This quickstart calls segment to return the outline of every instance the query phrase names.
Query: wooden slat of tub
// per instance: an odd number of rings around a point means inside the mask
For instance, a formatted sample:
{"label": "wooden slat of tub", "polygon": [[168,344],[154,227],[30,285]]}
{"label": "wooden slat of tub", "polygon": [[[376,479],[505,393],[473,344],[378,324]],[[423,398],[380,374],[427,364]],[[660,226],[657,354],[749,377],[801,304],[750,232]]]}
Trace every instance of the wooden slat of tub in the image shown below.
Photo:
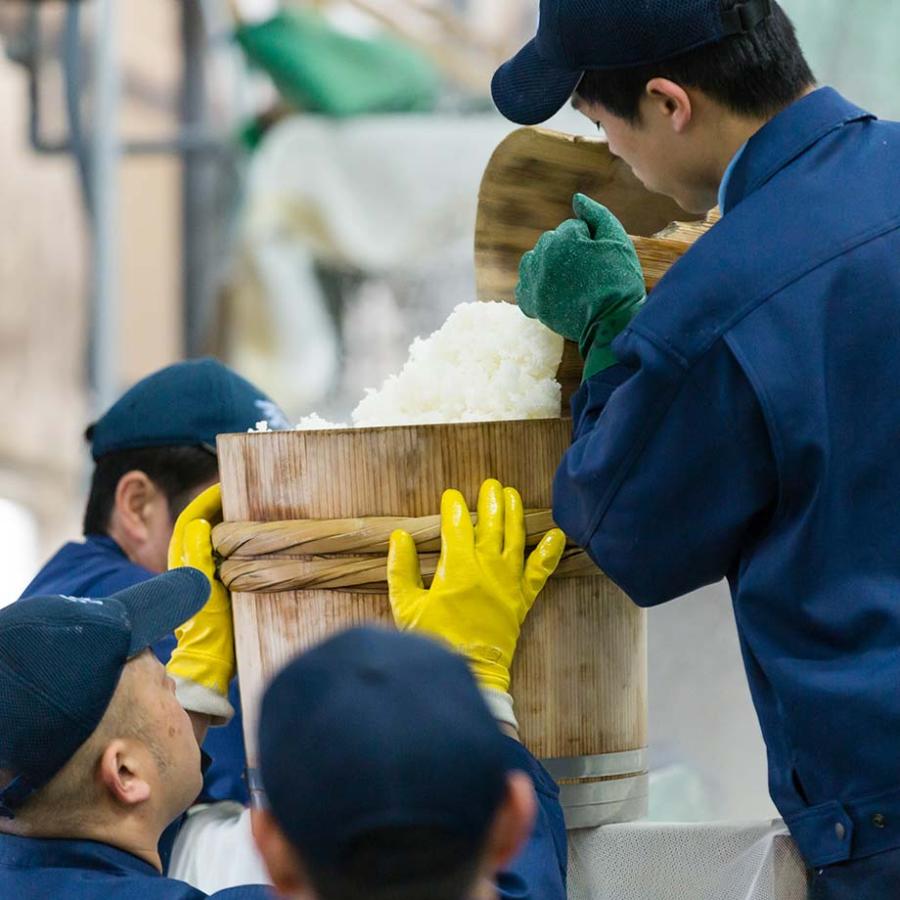
{"label": "wooden slat of tub", "polygon": [[552,507],[552,477],[570,441],[571,421],[561,419],[332,430],[225,435],[219,438],[224,521],[272,521],[307,518],[353,518],[369,516],[425,516],[437,513],[442,489],[453,486],[461,490],[473,508],[481,482],[491,476],[520,489],[526,508]]}
{"label": "wooden slat of tub", "polygon": [[[646,701],[646,647],[644,614],[630,603],[614,585],[604,578],[562,580],[548,584],[525,623],[514,668],[512,687],[523,740],[539,758],[565,757],[639,749],[647,744]],[[311,591],[274,594],[233,594],[233,600],[248,759],[253,767],[256,759],[256,725],[260,698],[266,684],[296,653],[349,626],[374,623],[392,627],[388,598],[382,594]]]}

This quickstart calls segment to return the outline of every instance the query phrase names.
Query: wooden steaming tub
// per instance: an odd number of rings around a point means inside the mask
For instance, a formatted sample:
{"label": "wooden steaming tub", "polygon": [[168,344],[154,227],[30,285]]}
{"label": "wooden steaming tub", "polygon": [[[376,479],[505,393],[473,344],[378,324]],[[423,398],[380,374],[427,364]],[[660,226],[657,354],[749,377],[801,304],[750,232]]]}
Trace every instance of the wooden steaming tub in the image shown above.
{"label": "wooden steaming tub", "polygon": [[[561,419],[232,435],[218,438],[224,522],[214,530],[222,580],[231,588],[249,767],[256,764],[256,726],[260,698],[267,682],[296,652],[345,627],[366,622],[392,624],[385,578],[387,539],[394,527],[407,528],[417,541],[426,576],[437,561],[440,495],[446,487],[460,488],[473,508],[481,482],[490,476],[519,489],[528,510],[529,547],[553,524],[550,514],[552,476],[569,442],[571,422]],[[512,691],[523,740],[559,782],[568,827],[575,828],[637,819],[646,813],[646,635],[644,614],[576,548],[571,548],[525,623],[512,675]],[[475,240],[478,298],[512,300],[519,260],[543,231],[568,218],[571,195],[580,190],[610,206],[635,239],[651,287],[701,230],[694,226],[674,227],[665,238],[650,238],[682,212],[670,200],[648,193],[600,141],[575,139],[535,129],[516,131],[498,147],[484,175]],[[568,347],[560,372],[566,398],[581,377],[578,354]]]}

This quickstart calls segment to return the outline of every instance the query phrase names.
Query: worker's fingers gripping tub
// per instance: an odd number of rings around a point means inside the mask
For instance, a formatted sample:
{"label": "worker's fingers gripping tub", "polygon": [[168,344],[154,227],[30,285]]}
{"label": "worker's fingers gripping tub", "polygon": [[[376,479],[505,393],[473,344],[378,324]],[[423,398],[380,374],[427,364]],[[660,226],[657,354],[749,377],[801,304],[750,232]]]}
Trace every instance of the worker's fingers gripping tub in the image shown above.
{"label": "worker's fingers gripping tub", "polygon": [[473,525],[465,500],[457,490],[446,490],[441,503],[441,554],[430,590],[423,587],[415,545],[409,532],[395,531],[391,538],[388,565],[390,601],[396,625],[402,630],[414,630],[441,638],[469,659],[473,671],[482,688],[507,693],[510,685],[510,671],[522,624],[540,591],[559,563],[567,540],[559,529],[550,530],[526,560],[523,501],[516,490],[491,479],[483,483],[479,494],[477,523]]}

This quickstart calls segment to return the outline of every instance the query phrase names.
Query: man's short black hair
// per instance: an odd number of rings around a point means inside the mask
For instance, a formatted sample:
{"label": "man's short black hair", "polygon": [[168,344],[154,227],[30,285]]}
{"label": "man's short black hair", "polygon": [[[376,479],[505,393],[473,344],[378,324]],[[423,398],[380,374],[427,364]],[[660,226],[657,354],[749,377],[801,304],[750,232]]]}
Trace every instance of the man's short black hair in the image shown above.
{"label": "man's short black hair", "polygon": [[[575,94],[586,103],[601,105],[614,115],[634,123],[640,120],[640,102],[648,82],[657,77],[669,79],[686,88],[698,89],[734,113],[749,117],[771,117],[796,100],[804,91],[815,84],[815,78],[799,44],[793,24],[779,4],[774,3],[772,15],[748,34],[735,35],[660,63],[624,69],[586,71]],[[722,0],[723,9],[735,6],[741,0]]]}
{"label": "man's short black hair", "polygon": [[218,477],[218,464],[216,456],[208,450],[198,446],[177,446],[116,451],[103,456],[96,462],[83,523],[83,534],[107,534],[119,481],[127,473],[135,470],[142,471],[166,497],[173,521],[186,505],[192,492]]}
{"label": "man's short black hair", "polygon": [[392,827],[369,832],[352,842],[338,868],[320,868],[312,861],[304,860],[313,886],[321,900],[467,900],[473,889],[481,857],[481,842],[449,834],[444,829],[417,827]]}

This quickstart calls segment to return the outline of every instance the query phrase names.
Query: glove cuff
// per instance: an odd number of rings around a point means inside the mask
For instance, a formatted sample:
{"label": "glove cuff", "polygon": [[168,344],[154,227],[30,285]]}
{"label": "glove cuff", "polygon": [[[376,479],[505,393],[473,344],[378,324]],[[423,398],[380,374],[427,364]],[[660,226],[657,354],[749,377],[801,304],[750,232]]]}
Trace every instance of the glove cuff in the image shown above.
{"label": "glove cuff", "polygon": [[595,375],[618,364],[619,361],[609,346],[594,346],[588,353],[585,359],[582,376],[582,384]]}
{"label": "glove cuff", "polygon": [[176,697],[181,705],[186,711],[204,714],[210,716],[212,726],[220,726],[227,725],[233,717],[235,712],[228,699],[210,688],[189,679],[176,675],[170,675],[175,683],[176,689]]}
{"label": "glove cuff", "polygon": [[583,371],[582,382],[604,370],[618,364],[620,361],[611,349],[612,343],[631,323],[646,301],[646,294],[638,302],[626,301],[617,308],[612,310],[591,326],[587,331],[579,345],[580,352],[585,361]]}
{"label": "glove cuff", "polygon": [[512,696],[508,693],[490,688],[481,688],[481,693],[490,712],[498,723],[505,724],[518,731],[519,726],[514,711],[514,704]]}

